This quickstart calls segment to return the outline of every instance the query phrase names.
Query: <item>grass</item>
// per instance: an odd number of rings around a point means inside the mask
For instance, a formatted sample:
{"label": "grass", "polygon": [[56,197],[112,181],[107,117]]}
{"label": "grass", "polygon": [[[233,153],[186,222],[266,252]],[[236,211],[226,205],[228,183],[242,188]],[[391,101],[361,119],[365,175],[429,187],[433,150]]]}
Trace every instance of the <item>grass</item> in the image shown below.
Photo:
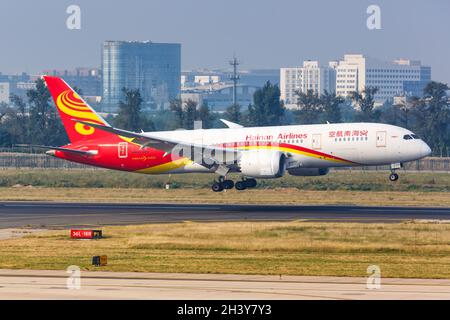
{"label": "grass", "polygon": [[[329,223],[294,221],[290,222],[240,222],[200,223],[188,222],[172,224],[159,224],[103,228],[106,239],[89,241],[70,240],[68,230],[61,230],[31,235],[18,239],[0,241],[0,268],[51,269],[64,269],[71,265],[78,265],[84,270],[156,272],[259,274],[351,276],[366,276],[367,267],[374,264],[380,266],[382,277],[429,278],[450,278],[450,224],[407,223],[389,224]],[[108,254],[108,266],[97,268],[90,265],[92,255]]]}
{"label": "grass", "polygon": [[[421,173],[401,172],[400,180],[394,183],[388,181],[386,172],[345,171],[333,172],[326,176],[314,177],[300,177],[286,176],[280,179],[258,181],[258,188],[241,192],[231,190],[221,193],[212,193],[209,187],[215,176],[210,174],[160,175],[153,176],[107,170],[75,169],[68,170],[58,169],[35,169],[21,170],[9,169],[0,171],[0,201],[12,200],[16,201],[29,200],[120,202],[149,202],[220,203],[296,204],[343,204],[366,205],[450,206],[450,173]],[[172,188],[166,191],[163,187],[169,180]],[[232,177],[238,179],[237,175]]]}
{"label": "grass", "polygon": [[[0,187],[11,187],[15,185],[28,185],[44,187],[97,188],[163,188],[166,182],[170,181],[173,188],[204,189],[209,187],[216,176],[212,174],[154,175],[146,175],[108,170],[74,169],[67,170],[61,169],[7,169],[0,171]],[[328,173],[330,174],[324,176],[314,177],[296,177],[287,175],[280,179],[258,180],[258,189],[277,188],[292,188],[303,190],[332,191],[336,190],[355,191],[386,191],[390,192],[405,191],[430,192],[450,192],[450,173],[400,172],[400,180],[395,183],[388,181],[388,172],[374,172],[349,170]],[[232,175],[233,179],[238,179],[238,175]]]}
{"label": "grass", "polygon": [[242,191],[230,190],[220,193],[215,193],[208,189],[153,189],[113,188],[62,188],[32,187],[8,188],[2,187],[0,191],[0,201],[43,201],[82,202],[149,203],[175,203],[252,204],[305,205],[316,205],[320,204],[331,205],[355,205],[378,206],[419,206],[450,207],[450,198],[449,193],[445,192],[364,191],[345,191],[341,190],[327,191],[302,190],[295,188],[255,189]]}

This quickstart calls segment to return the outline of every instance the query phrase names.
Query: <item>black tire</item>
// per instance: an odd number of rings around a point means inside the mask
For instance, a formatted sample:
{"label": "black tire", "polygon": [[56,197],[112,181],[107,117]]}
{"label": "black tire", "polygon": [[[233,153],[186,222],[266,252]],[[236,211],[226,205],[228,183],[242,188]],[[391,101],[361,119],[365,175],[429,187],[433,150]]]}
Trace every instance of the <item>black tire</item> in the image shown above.
{"label": "black tire", "polygon": [[247,188],[252,188],[256,187],[257,183],[256,179],[246,179],[245,181],[244,179]]}
{"label": "black tire", "polygon": [[244,190],[246,189],[246,185],[244,181],[239,181],[235,183],[235,188],[238,190]]}
{"label": "black tire", "polygon": [[399,174],[393,173],[389,176],[389,180],[393,182],[398,180],[399,176],[397,175]]}
{"label": "black tire", "polygon": [[234,186],[234,182],[231,180],[224,180],[222,183],[224,189],[232,189]]}
{"label": "black tire", "polygon": [[214,182],[212,186],[213,187],[211,187],[214,192],[219,192],[223,191],[223,187],[221,183],[215,182]]}

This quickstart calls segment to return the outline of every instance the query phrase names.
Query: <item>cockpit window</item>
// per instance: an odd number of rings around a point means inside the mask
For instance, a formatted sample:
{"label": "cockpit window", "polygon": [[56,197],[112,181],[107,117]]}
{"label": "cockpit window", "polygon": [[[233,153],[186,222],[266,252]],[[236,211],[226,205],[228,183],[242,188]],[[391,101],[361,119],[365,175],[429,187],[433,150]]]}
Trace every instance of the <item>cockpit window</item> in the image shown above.
{"label": "cockpit window", "polygon": [[414,134],[406,134],[408,135],[404,135],[403,138],[404,140],[419,139],[421,138]]}

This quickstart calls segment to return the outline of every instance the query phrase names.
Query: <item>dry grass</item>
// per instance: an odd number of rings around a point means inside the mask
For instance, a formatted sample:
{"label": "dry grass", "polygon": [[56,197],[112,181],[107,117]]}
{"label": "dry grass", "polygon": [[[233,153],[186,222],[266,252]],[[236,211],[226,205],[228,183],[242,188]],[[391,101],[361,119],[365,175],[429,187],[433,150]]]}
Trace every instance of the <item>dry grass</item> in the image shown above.
{"label": "dry grass", "polygon": [[[69,240],[67,231],[56,231],[28,236],[24,238],[0,241],[0,268],[55,269],[64,269],[73,263],[85,270],[97,270],[155,272],[262,274],[307,275],[366,276],[367,267],[373,264],[380,265],[383,277],[432,278],[450,278],[450,224],[425,224],[411,223],[389,224],[325,223],[295,221],[291,222],[241,222],[160,224],[104,228],[105,239],[91,241]],[[90,266],[91,256],[107,253],[109,263],[107,267],[97,268]]]}
{"label": "dry grass", "polygon": [[450,206],[450,197],[448,192],[409,192],[399,191],[395,192],[377,191],[324,191],[302,190],[294,188],[260,189],[246,190],[242,192],[231,190],[221,193],[215,193],[208,189],[173,189],[169,190],[159,189],[105,188],[56,188],[34,187],[23,187],[19,188],[0,188],[0,201],[67,201],[106,202],[178,203],[214,203],[271,204],[338,204],[400,206],[437,206],[446,207]]}
{"label": "dry grass", "polygon": [[[0,187],[11,187],[18,184],[39,187],[99,188],[129,188],[152,189],[162,189],[166,182],[170,181],[173,188],[186,189],[201,189],[210,188],[212,182],[217,176],[212,174],[150,175],[139,174],[109,170],[75,169],[68,170],[60,169],[9,169],[0,171]],[[344,170],[346,171],[331,172],[327,175],[315,177],[296,177],[288,175],[278,179],[258,180],[258,189],[294,188],[300,190],[333,191],[337,190],[348,191],[380,191],[397,192],[402,191],[425,192],[450,192],[450,173],[440,172],[400,172],[400,180],[392,184],[388,179],[388,172],[365,171],[355,170]],[[239,179],[239,175],[231,174],[231,179]]]}

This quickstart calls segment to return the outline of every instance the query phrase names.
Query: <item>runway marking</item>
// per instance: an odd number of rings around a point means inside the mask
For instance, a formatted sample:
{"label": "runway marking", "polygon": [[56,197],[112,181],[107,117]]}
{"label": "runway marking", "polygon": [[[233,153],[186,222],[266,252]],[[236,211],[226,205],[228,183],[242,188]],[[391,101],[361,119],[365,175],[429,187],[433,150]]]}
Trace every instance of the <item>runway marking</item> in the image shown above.
{"label": "runway marking", "polygon": [[[82,278],[85,279],[112,280],[126,280],[169,281],[175,280],[178,281],[199,281],[232,282],[266,283],[275,283],[279,284],[283,283],[296,284],[340,284],[349,285],[360,284],[365,286],[366,278],[361,278],[361,282],[355,281],[334,281],[288,280],[280,279],[282,280],[247,279],[231,279],[197,278],[169,277],[127,277],[119,276],[87,275],[83,275]],[[67,279],[67,275],[53,275],[21,274],[0,274],[0,278],[5,277],[12,278],[16,277],[21,278],[38,278]],[[450,287],[450,283],[434,283],[404,282],[400,283],[386,282],[382,286],[393,286],[397,285],[402,286],[425,286]],[[425,281],[429,280],[436,281],[442,280],[443,281],[449,281],[446,279],[419,279]],[[418,279],[405,278],[403,279],[413,281]],[[403,278],[395,278],[395,280],[401,281]],[[392,278],[384,278],[389,281]],[[227,274],[223,274],[223,276],[228,276]],[[236,274],[237,277],[242,275]],[[275,275],[266,275],[269,276],[277,276]],[[221,276],[221,274],[217,274],[217,276]],[[335,280],[339,278],[338,276]]]}

